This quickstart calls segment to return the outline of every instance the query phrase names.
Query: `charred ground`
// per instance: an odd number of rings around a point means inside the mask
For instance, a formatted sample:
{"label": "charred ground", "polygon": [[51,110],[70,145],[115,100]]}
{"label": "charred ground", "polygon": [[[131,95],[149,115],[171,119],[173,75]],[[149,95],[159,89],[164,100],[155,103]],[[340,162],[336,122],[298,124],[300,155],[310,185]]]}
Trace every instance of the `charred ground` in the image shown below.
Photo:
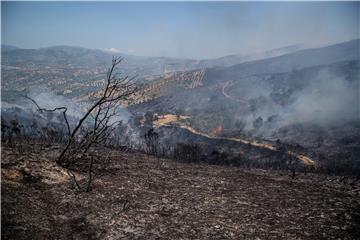
{"label": "charred ground", "polygon": [[[65,170],[55,164],[55,159],[61,147],[39,144],[25,144],[10,147],[2,146],[2,238],[7,239],[57,239],[240,239],[359,239],[360,199],[359,185],[354,179],[312,174],[301,174],[292,180],[287,172],[275,171],[249,170],[242,168],[196,164],[179,163],[170,159],[161,159],[135,152],[129,153],[108,149],[99,150],[97,161],[103,161],[108,154],[106,174],[96,177],[91,193],[80,193],[71,188],[71,182]],[[77,172],[77,176],[81,178],[83,173]]]}

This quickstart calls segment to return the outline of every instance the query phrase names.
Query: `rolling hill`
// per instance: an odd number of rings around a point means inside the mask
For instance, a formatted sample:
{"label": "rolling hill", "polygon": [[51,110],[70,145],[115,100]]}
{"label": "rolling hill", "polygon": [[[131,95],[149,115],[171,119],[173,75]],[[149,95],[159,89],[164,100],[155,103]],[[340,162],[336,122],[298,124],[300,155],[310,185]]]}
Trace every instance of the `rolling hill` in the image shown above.
{"label": "rolling hill", "polygon": [[[155,93],[156,97],[149,98],[145,102],[129,107],[134,114],[142,114],[148,111],[164,114],[169,113],[191,116],[185,123],[203,132],[212,133],[218,129],[222,129],[219,134],[226,136],[237,136],[266,139],[273,141],[279,139],[288,143],[297,144],[313,152],[317,158],[330,159],[340,159],[356,164],[356,169],[360,167],[359,157],[360,153],[359,142],[355,139],[359,138],[359,80],[359,40],[351,41],[320,48],[302,50],[289,54],[261,60],[248,62],[228,67],[203,68],[201,76],[198,71],[177,73],[172,76],[157,80],[157,85],[149,88],[149,94]],[[191,84],[200,82],[201,84]]]}

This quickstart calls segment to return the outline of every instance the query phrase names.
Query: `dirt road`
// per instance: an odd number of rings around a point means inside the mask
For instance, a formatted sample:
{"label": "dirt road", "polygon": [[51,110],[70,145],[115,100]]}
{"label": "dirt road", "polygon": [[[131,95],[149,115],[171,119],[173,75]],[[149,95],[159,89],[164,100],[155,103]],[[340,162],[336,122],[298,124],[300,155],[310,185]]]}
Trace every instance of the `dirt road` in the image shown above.
{"label": "dirt road", "polygon": [[[275,144],[269,143],[259,142],[252,140],[248,140],[240,138],[230,137],[225,137],[215,136],[202,132],[199,131],[189,126],[180,124],[177,122],[177,118],[170,114],[168,114],[160,118],[158,118],[162,120],[155,121],[154,125],[157,127],[162,126],[171,126],[171,123],[176,122],[178,123],[174,126],[185,129],[195,134],[203,136],[207,138],[215,139],[219,139],[232,141],[239,142],[244,144],[248,144],[255,147],[264,148],[268,149],[272,151],[278,151],[278,150]],[[293,151],[288,151],[287,153],[295,157],[301,161],[304,165],[311,166],[315,166],[316,162],[307,156],[303,154],[297,153]],[[184,117],[181,119],[186,119],[189,117]]]}

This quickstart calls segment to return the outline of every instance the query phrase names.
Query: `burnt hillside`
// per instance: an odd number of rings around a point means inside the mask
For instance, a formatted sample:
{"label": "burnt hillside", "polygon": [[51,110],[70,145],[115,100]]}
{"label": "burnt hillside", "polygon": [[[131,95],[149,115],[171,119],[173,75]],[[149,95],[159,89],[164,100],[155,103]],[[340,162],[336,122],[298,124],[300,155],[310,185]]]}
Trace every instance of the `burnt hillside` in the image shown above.
{"label": "burnt hillside", "polygon": [[[71,182],[63,169],[54,165],[54,159],[59,148],[42,145],[24,145],[16,148],[2,147],[2,239],[81,239],[264,239],[359,239],[360,204],[359,187],[354,180],[310,174],[298,176],[291,181],[287,173],[214,166],[199,164],[186,164],[166,159],[159,159],[141,154],[110,151],[110,160],[107,166],[107,174],[96,178],[91,193],[79,193],[69,188]],[[99,151],[99,156],[106,155]],[[81,173],[76,174],[81,177]]]}

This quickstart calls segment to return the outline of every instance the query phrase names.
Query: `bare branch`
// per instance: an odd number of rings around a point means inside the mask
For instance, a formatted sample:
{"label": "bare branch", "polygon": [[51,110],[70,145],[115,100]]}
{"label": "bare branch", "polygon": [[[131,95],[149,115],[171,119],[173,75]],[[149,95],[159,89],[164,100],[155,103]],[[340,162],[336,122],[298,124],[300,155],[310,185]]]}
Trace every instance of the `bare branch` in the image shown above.
{"label": "bare branch", "polygon": [[58,107],[51,109],[41,108],[35,100],[26,95],[21,95],[23,94],[19,95],[27,99],[28,99],[32,102],[33,102],[36,107],[37,107],[38,111],[43,112],[49,112],[62,111],[63,117],[65,121],[67,128],[67,130],[70,137],[71,135],[71,130],[67,116],[66,112],[68,111],[67,107]]}

